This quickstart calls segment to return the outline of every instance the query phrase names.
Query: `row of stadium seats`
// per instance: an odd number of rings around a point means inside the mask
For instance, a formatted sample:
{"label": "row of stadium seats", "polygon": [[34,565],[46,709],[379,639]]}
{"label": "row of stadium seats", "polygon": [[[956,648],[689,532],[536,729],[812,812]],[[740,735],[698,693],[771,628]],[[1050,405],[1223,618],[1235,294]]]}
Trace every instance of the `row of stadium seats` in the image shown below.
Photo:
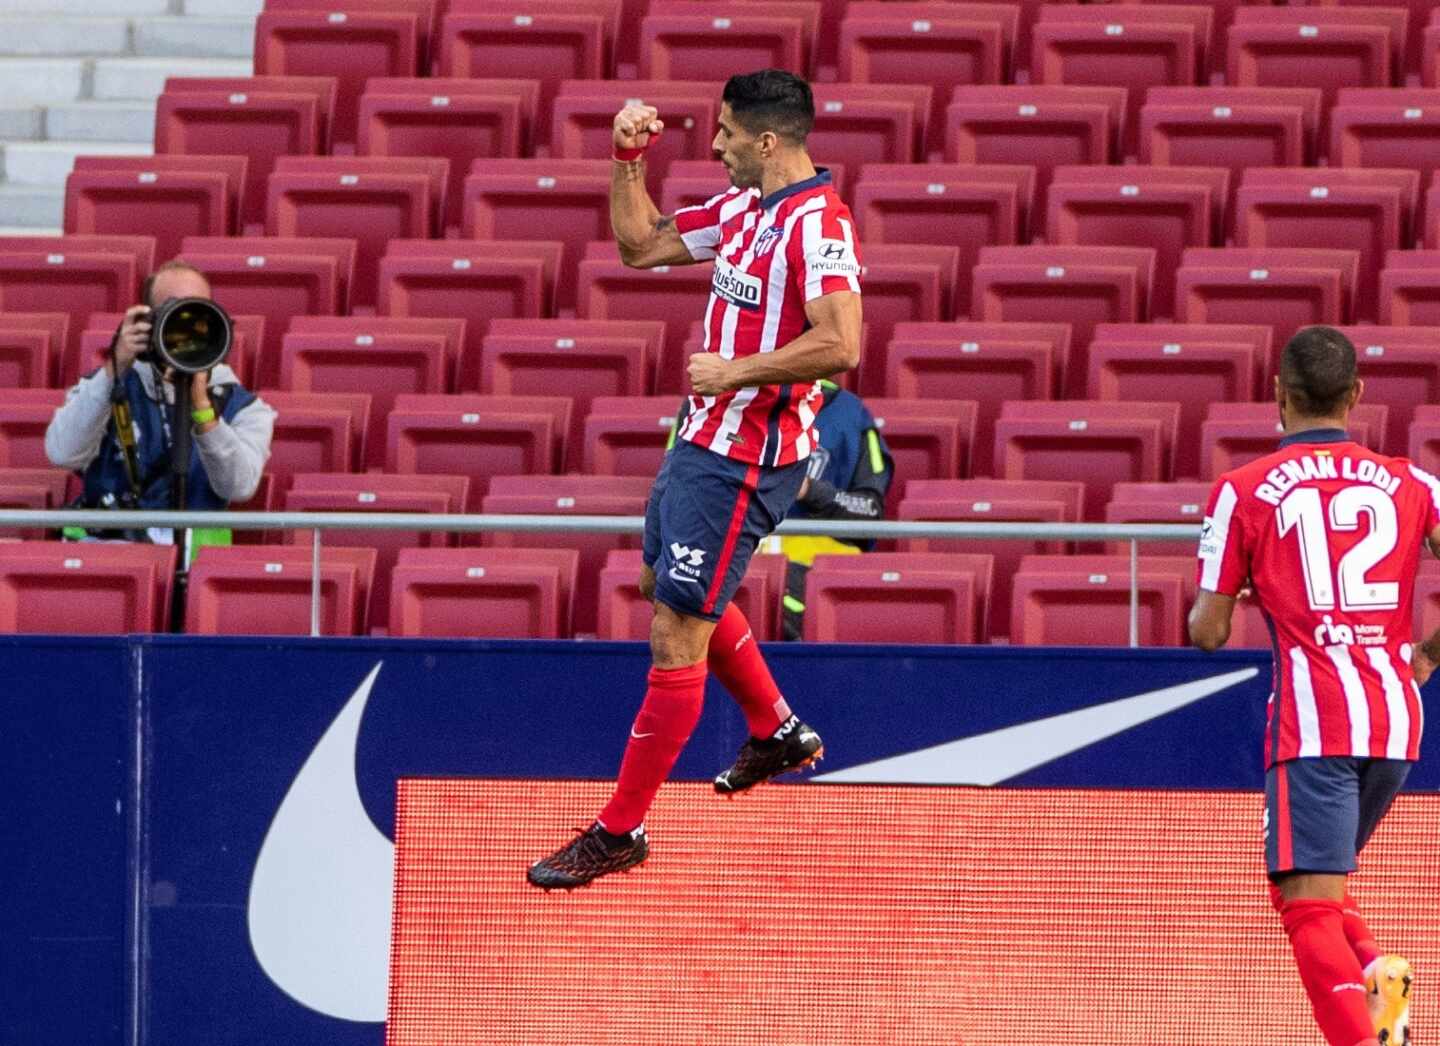
{"label": "row of stadium seats", "polygon": [[[384,589],[390,635],[503,638],[562,638],[580,634],[579,553],[559,548],[406,548],[396,551],[386,579],[378,575],[375,548],[331,547],[322,552],[320,567],[320,627],[323,635],[368,635],[371,609]],[[806,580],[805,638],[810,641],[967,644],[985,641],[1000,601],[992,586],[1003,576],[990,554],[930,552],[819,556]],[[166,546],[32,542],[0,543],[0,630],[10,632],[102,633],[163,631],[170,616],[175,548]],[[1009,641],[1024,645],[1125,645],[1129,635],[1129,565],[1124,555],[1026,555],[1007,573]],[[184,617],[186,631],[201,634],[304,635],[310,631],[311,552],[301,546],[234,546],[202,548],[191,569]],[[1188,556],[1147,556],[1138,567],[1138,638],[1144,646],[1184,645],[1183,615],[1195,596],[1195,562]],[[636,587],[641,555],[637,550],[611,550],[594,580],[591,627],[600,639],[647,638],[651,609]],[[762,639],[777,639],[787,564],[781,555],[756,555],[735,599]],[[1427,563],[1417,580],[1414,607],[1422,633],[1440,624],[1440,565]],[[1258,608],[1243,600],[1230,645],[1262,648],[1270,641]]]}
{"label": "row of stadium seats", "polygon": [[[1062,85],[978,85],[958,87],[938,109],[932,87],[901,81],[816,85],[816,118],[807,146],[821,163],[906,163],[926,160],[973,163],[1039,163],[1043,182],[1050,166],[1067,163],[1108,163],[1135,156],[1143,163],[1224,166],[1236,174],[1245,166],[1300,166],[1327,159],[1331,166],[1418,167],[1427,173],[1435,167],[1436,88],[1340,87],[1330,100],[1317,87],[1151,87],[1135,98],[1121,87]],[[538,79],[375,77],[366,82],[357,106],[357,155],[440,157],[450,160],[454,191],[477,158],[608,159],[614,113],[631,100],[641,99],[659,108],[667,130],[646,156],[656,183],[676,160],[710,158],[723,83],[691,80],[632,81],[564,80],[542,107]],[[165,155],[247,155],[251,161],[246,222],[262,222],[265,181],[279,155],[328,155],[336,84],[334,77],[251,77],[169,79],[156,105],[155,152]]]}
{"label": "row of stadium seats", "polygon": [[[1215,78],[1236,86],[1314,86],[1331,98],[1341,87],[1436,86],[1440,31],[1423,0],[1412,0],[1413,8],[1229,6],[1218,19],[1211,5],[1039,4],[1012,5],[984,3],[848,3],[789,0],[739,4],[720,14],[694,0],[581,0],[562,6],[547,0],[454,0],[446,6],[429,0],[374,0],[346,6],[343,19],[307,0],[268,0],[255,31],[255,71],[260,75],[334,76],[337,84],[331,134],[336,151],[352,151],[360,138],[361,97],[368,79],[434,75],[448,79],[525,77],[538,79],[542,134],[548,131],[548,109],[564,79],[723,80],[737,68],[779,67],[808,73],[821,82],[910,83],[932,87],[931,117],[938,121],[957,88],[1022,80],[1040,85],[1119,85],[1135,96],[1150,86],[1198,86]],[[1125,140],[1134,141],[1137,124],[1124,125]]]}
{"label": "row of stadium seats", "polygon": [[[651,478],[643,476],[497,476],[484,483],[459,475],[300,473],[282,495],[271,477],[250,508],[297,511],[455,514],[466,509],[498,515],[640,516],[644,511]],[[394,571],[408,552],[456,548],[551,549],[576,557],[577,571],[567,588],[564,633],[627,637],[644,623],[628,611],[612,619],[603,594],[611,587],[634,587],[638,566],[631,560],[615,560],[619,551],[638,556],[638,538],[603,534],[560,533],[549,535],[494,533],[483,536],[350,529],[326,534],[326,549],[364,549],[373,560],[359,615],[338,630],[402,629],[392,600]],[[892,515],[905,521],[1073,523],[1083,520],[1090,488],[1074,479],[1018,480],[910,479]],[[1028,634],[1010,616],[1030,557],[1097,556],[1125,556],[1129,545],[1035,541],[909,539],[895,543],[901,555],[984,557],[989,565],[978,605],[987,609],[954,625],[961,642]],[[1105,492],[1108,501],[1092,519],[1112,523],[1199,523],[1211,487],[1207,482],[1149,483],[1119,482]],[[0,468],[0,508],[56,508],[65,502],[69,478],[56,470]],[[252,563],[266,554],[255,546],[275,551],[272,560],[292,555],[308,570],[310,534],[304,530],[272,535],[241,531],[235,540],[247,550],[228,553]],[[1181,561],[1188,579],[1194,572],[1194,540],[1142,544],[1141,560],[1146,569]],[[854,559],[879,571],[888,561],[869,552]],[[45,533],[28,532],[9,535],[43,546]],[[1146,642],[1177,642],[1163,629]],[[767,615],[760,634],[778,636]],[[1261,628],[1247,635],[1258,644],[1265,633]],[[1127,566],[1100,573],[1129,574]],[[86,551],[92,546],[69,545],[72,551]]]}

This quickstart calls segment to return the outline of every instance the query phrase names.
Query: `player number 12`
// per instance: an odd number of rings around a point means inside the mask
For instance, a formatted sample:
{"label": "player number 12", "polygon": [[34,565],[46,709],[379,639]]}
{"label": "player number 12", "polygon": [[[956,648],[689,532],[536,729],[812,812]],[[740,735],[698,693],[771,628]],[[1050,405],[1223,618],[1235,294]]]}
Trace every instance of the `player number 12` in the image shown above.
{"label": "player number 12", "polygon": [[1330,500],[1328,526],[1335,531],[1357,531],[1362,513],[1369,517],[1369,532],[1340,559],[1337,572],[1332,566],[1325,516],[1319,489],[1312,487],[1295,488],[1280,504],[1276,516],[1281,539],[1297,530],[1309,606],[1314,611],[1335,610],[1337,587],[1342,611],[1395,610],[1399,605],[1399,582],[1367,581],[1366,574],[1395,549],[1398,539],[1397,511],[1389,495],[1368,485],[1343,488]]}

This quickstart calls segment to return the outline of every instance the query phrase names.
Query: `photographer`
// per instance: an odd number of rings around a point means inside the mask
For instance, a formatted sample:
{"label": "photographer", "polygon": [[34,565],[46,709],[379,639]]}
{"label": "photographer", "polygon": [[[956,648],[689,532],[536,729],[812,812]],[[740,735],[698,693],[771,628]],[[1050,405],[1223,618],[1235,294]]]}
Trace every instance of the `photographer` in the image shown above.
{"label": "photographer", "polygon": [[[173,507],[171,454],[176,423],[174,381],[190,382],[190,415],[182,423],[191,426],[192,448],[185,483],[185,509],[222,511],[230,502],[246,500],[254,494],[269,454],[276,412],[239,383],[233,371],[222,363],[195,375],[178,373],[158,362],[152,344],[152,316],[169,301],[190,298],[210,299],[210,287],[202,272],[177,259],[160,266],[144,283],[143,303],[128,309],[104,365],[72,387],[46,430],[45,447],[48,458],[55,466],[77,471],[85,482],[81,505],[92,508],[135,508],[161,510]],[[117,418],[128,412],[133,434],[133,457],[118,436]]]}

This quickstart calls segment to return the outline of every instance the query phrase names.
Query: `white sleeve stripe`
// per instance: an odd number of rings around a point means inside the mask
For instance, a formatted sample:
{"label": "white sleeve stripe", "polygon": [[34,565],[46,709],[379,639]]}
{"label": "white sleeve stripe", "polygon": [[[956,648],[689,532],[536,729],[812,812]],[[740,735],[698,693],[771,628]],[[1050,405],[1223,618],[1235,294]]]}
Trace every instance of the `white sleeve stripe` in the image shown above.
{"label": "white sleeve stripe", "polygon": [[[851,222],[844,218],[839,218],[838,221],[842,229],[845,241],[850,250],[851,257],[858,260],[858,254],[856,250]],[[846,277],[850,290],[857,294],[861,292],[859,282],[855,276],[851,275]]]}
{"label": "white sleeve stripe", "polygon": [[[1200,586],[1209,591],[1217,591],[1227,548],[1230,527],[1238,496],[1232,483],[1226,482],[1222,488],[1212,516],[1208,520],[1211,530],[1209,537],[1212,547],[1211,552],[1201,552],[1203,568]],[[1202,544],[1206,541],[1202,535]]]}
{"label": "white sleeve stripe", "polygon": [[1431,499],[1436,511],[1440,514],[1440,479],[1411,464],[1409,468],[1413,478],[1425,485],[1430,493]]}
{"label": "white sleeve stripe", "polygon": [[[817,246],[821,236],[822,211],[816,210],[806,214],[802,220],[802,256],[808,258],[813,248]],[[822,294],[822,277],[810,271],[807,265],[804,299],[808,302]]]}

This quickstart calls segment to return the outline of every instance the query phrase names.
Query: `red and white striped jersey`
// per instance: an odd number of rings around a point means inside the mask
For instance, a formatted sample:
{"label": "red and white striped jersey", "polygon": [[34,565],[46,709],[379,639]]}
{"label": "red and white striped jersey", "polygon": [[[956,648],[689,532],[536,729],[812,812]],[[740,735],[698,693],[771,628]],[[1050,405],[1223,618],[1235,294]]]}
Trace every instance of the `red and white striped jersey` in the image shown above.
{"label": "red and white striped jersey", "polygon": [[1287,436],[1277,452],[1221,475],[1212,492],[1199,546],[1199,584],[1202,589],[1234,597],[1248,581],[1270,627],[1274,648],[1274,677],[1266,740],[1266,766],[1296,758],[1328,756],[1417,759],[1423,727],[1422,699],[1411,672],[1413,589],[1424,540],[1440,523],[1440,482],[1405,459],[1383,456],[1353,442],[1342,430],[1318,429]]}
{"label": "red and white striped jersey", "polygon": [[[697,261],[715,259],[711,293],[705,315],[706,350],[730,359],[781,349],[807,329],[806,303],[836,291],[860,292],[860,261],[851,213],[832,188],[829,172],[822,169],[816,176],[761,198],[757,189],[733,189],[697,206],[677,210],[674,221],[689,253]],[[813,424],[822,401],[819,383],[748,387],[718,396],[691,396],[688,418],[678,436],[724,456],[752,464],[779,467],[806,458],[814,447]]]}

